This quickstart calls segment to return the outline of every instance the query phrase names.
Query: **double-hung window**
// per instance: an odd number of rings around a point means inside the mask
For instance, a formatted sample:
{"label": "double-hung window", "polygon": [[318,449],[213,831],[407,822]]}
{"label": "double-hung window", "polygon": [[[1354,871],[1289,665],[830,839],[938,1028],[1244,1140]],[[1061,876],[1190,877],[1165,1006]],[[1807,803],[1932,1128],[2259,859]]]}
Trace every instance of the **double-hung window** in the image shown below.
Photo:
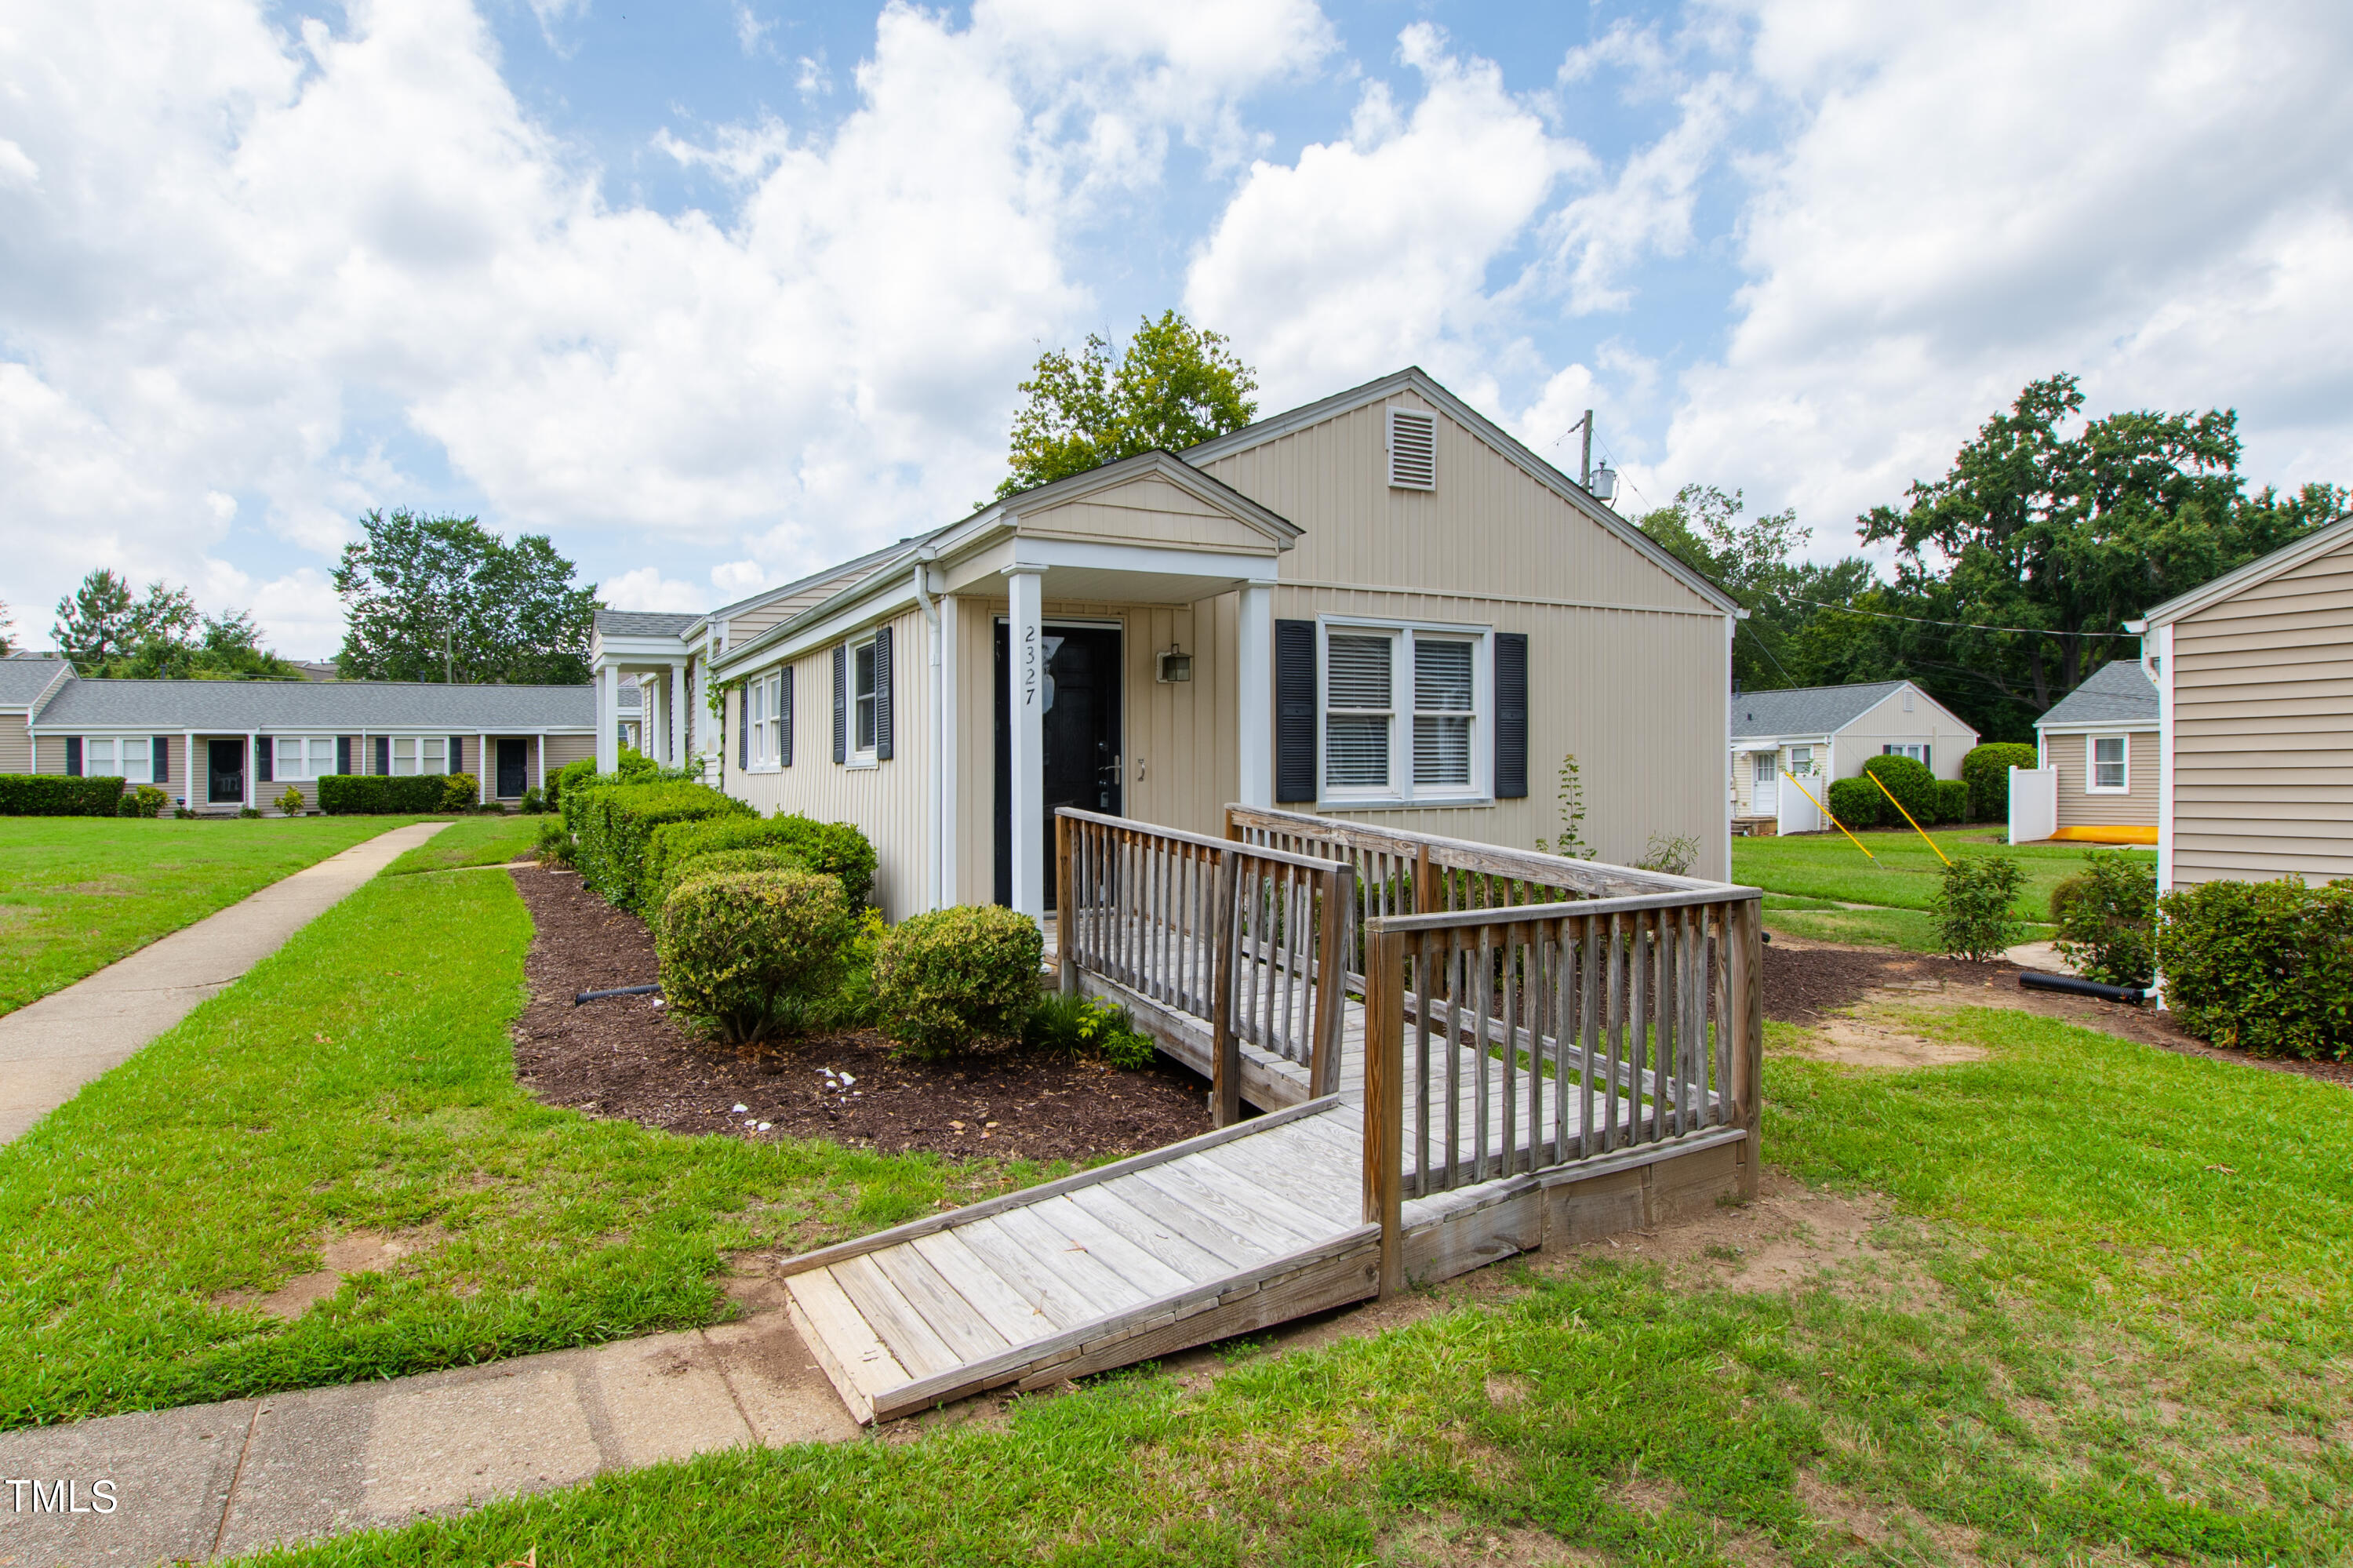
{"label": "double-hung window", "polygon": [[1812,770],[1812,758],[1813,748],[1810,747],[1792,747],[1790,750],[1790,764],[1789,770],[1793,775],[1803,778],[1810,775]]}
{"label": "double-hung window", "polygon": [[1324,631],[1323,795],[1333,801],[1475,799],[1488,787],[1482,752],[1487,681],[1483,662],[1487,640],[1482,631],[1443,628],[1326,623]]}
{"label": "double-hung window", "polygon": [[277,780],[311,780],[335,773],[335,745],[333,736],[276,736],[273,742],[275,748],[273,779]]}
{"label": "double-hung window", "polygon": [[2122,735],[2088,736],[2087,792],[2128,792],[2127,737]]}
{"label": "double-hung window", "polygon": [[780,672],[767,677],[764,683],[766,694],[764,713],[765,755],[770,764],[781,767],[788,761],[785,741],[786,710],[785,674]]}
{"label": "double-hung window", "polygon": [[396,775],[442,774],[447,772],[447,740],[443,737],[396,737],[391,739],[391,771]]}
{"label": "double-hung window", "polygon": [[1897,743],[1883,745],[1883,753],[1889,755],[1905,757],[1926,765],[1930,763],[1931,747],[1926,744]]}
{"label": "double-hung window", "polygon": [[851,654],[852,760],[870,763],[876,759],[879,727],[879,659],[876,640],[870,638],[852,646]]}
{"label": "double-hung window", "polygon": [[746,750],[750,768],[765,768],[773,765],[776,757],[770,747],[770,733],[767,718],[767,706],[771,687],[769,680],[749,681],[744,689],[744,721],[748,740]]}
{"label": "double-hung window", "polygon": [[84,740],[82,770],[86,777],[120,776],[132,785],[151,782],[153,742],[146,736],[124,738],[93,737]]}

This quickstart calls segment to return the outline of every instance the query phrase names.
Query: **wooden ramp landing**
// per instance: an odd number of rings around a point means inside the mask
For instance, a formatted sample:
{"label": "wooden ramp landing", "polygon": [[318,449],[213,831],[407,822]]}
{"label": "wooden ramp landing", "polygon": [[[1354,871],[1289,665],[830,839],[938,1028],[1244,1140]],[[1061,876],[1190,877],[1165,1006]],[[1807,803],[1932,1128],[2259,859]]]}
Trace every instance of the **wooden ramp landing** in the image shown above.
{"label": "wooden ramp landing", "polygon": [[885,1420],[1006,1384],[1034,1388],[1251,1330],[1378,1294],[1380,1225],[1363,1221],[1361,1117],[1326,1097],[1098,1169],[784,1262],[793,1320],[860,1421]]}

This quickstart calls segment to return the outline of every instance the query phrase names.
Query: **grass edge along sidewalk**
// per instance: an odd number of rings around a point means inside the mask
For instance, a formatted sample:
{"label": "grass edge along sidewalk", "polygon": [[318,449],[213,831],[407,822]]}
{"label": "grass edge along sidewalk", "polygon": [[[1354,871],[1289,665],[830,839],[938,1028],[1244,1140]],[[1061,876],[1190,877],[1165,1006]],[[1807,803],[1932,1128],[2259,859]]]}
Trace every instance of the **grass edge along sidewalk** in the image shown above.
{"label": "grass edge along sidewalk", "polygon": [[[507,875],[375,877],[238,980],[0,1152],[0,1428],[413,1372],[725,1319],[732,1311],[720,1286],[732,1249],[783,1244],[816,1245],[1050,1174],[1027,1164],[953,1161],[724,1136],[682,1137],[538,1106],[514,1081],[509,1027],[522,1005],[530,921]],[[263,1294],[319,1270],[328,1240],[364,1234],[411,1249],[385,1268],[355,1274],[290,1322],[255,1306]]]}
{"label": "grass edge along sidewalk", "polygon": [[1833,1565],[1936,1562],[2328,1563],[2353,1552],[2353,1483],[2330,1441],[2353,1416],[2339,1367],[2353,1340],[2339,1257],[2353,1242],[2353,1194],[2327,1176],[2353,1158],[2340,1087],[2159,1051],[2030,1013],[1919,1007],[1882,1021],[1987,1052],[1984,1061],[1901,1074],[1856,1071],[1803,1059],[1810,1031],[1771,1026],[1767,1145],[1814,1182],[1890,1193],[1896,1213],[1850,1270],[1796,1293],[1733,1291],[1641,1265],[1622,1249],[1524,1268],[1514,1291],[1441,1287],[1455,1304],[1389,1330],[1270,1358],[1243,1343],[1208,1352],[1229,1368],[1214,1381],[1140,1368],[1098,1379],[1073,1394],[1014,1401],[1000,1419],[952,1420],[882,1440],[716,1455],[255,1559],[283,1565],[823,1563],[1331,1564],[1483,1561]]}
{"label": "grass edge along sidewalk", "polygon": [[431,841],[402,855],[385,869],[388,874],[408,874],[434,871],[500,865],[530,856],[536,844],[541,824],[549,818],[516,814],[471,816],[458,819]]}
{"label": "grass edge along sidewalk", "polygon": [[216,821],[107,818],[0,818],[0,1015],[27,1005],[312,864],[417,819],[405,816],[237,820]]}

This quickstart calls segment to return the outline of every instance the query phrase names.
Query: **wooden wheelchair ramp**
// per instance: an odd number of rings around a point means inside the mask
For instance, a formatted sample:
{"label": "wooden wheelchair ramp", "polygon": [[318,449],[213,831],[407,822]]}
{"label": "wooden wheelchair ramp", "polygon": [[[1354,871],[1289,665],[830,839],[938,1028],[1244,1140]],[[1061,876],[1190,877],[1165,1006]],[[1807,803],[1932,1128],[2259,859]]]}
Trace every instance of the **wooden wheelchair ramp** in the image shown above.
{"label": "wooden wheelchair ramp", "polygon": [[1121,1162],[784,1262],[792,1317],[842,1397],[860,1421],[885,1420],[1007,1384],[1030,1389],[1259,1329],[1379,1293],[1380,1225],[1363,1221],[1361,1117],[1331,1097],[1262,1117]]}

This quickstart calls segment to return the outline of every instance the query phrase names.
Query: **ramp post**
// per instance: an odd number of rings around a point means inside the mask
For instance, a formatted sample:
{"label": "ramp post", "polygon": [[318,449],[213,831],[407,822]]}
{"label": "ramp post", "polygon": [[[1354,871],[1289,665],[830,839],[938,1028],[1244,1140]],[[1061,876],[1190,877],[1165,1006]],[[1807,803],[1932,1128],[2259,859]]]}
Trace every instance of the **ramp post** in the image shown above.
{"label": "ramp post", "polygon": [[1364,1219],[1380,1224],[1379,1295],[1387,1298],[1405,1285],[1401,1222],[1403,1118],[1403,1011],[1406,938],[1384,930],[1385,922],[1377,919],[1367,925],[1365,993]]}
{"label": "ramp post", "polygon": [[1241,1065],[1239,1036],[1234,1028],[1233,1008],[1238,966],[1236,953],[1240,938],[1238,901],[1240,847],[1219,853],[1215,872],[1211,1000],[1212,1115],[1215,1127],[1229,1127],[1240,1119]]}
{"label": "ramp post", "polygon": [[1078,825],[1058,810],[1056,820],[1056,916],[1058,987],[1063,996],[1075,997],[1081,992],[1077,952],[1079,922],[1073,897],[1073,840]]}

